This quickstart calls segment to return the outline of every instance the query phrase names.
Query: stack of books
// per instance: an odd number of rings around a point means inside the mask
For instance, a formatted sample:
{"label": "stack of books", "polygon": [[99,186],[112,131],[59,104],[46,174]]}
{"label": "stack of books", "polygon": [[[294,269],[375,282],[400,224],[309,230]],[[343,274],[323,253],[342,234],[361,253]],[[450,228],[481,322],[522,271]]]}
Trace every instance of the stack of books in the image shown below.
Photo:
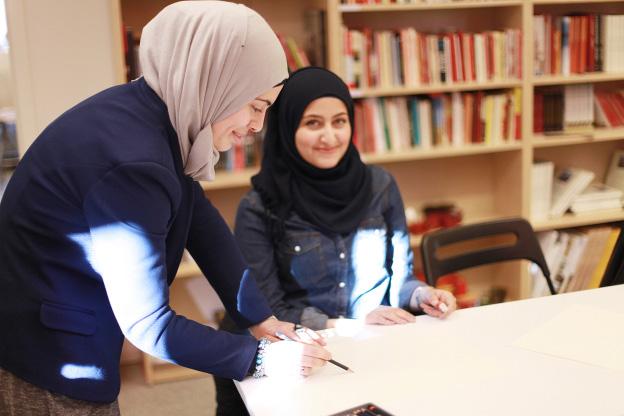
{"label": "stack of books", "polygon": [[574,213],[582,213],[589,212],[612,209],[622,209],[622,198],[623,194],[622,190],[611,187],[604,184],[600,184],[596,183],[589,186],[579,195],[574,199],[569,209]]}

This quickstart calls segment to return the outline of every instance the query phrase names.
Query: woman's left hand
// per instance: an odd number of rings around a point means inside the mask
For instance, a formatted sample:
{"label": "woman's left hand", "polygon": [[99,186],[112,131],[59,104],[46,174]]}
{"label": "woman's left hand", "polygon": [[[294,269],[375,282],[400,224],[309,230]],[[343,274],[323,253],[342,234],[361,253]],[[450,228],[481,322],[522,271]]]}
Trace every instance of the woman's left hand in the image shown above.
{"label": "woman's left hand", "polygon": [[267,338],[273,342],[280,340],[288,339],[309,344],[315,343],[322,346],[326,345],[325,340],[313,330],[304,327],[297,329],[294,323],[278,320],[274,315],[262,322],[249,328],[250,332],[256,339]]}
{"label": "woman's left hand", "polygon": [[451,292],[429,286],[421,286],[416,289],[417,293],[416,294],[419,308],[428,315],[439,318],[445,318],[458,308],[455,297]]}

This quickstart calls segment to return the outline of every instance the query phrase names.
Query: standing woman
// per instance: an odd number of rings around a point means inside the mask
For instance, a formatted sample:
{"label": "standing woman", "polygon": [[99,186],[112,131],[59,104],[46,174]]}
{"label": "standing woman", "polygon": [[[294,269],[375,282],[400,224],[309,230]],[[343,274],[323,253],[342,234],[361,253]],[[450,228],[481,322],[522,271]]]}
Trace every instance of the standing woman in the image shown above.
{"label": "standing woman", "polygon": [[[411,250],[402,199],[393,177],[380,167],[364,165],[353,143],[353,102],[347,87],[339,77],[324,69],[310,67],[291,74],[274,106],[269,111],[261,171],[252,178],[253,189],[241,200],[236,217],[235,236],[254,276],[277,318],[319,330],[336,326],[341,318],[359,318],[370,324],[400,324],[414,321],[411,312],[422,312],[441,319],[456,309],[456,300],[450,292],[433,288],[414,279]],[[231,382],[216,377],[218,407],[233,406],[237,398]]]}
{"label": "standing woman", "polygon": [[[331,357],[321,346],[281,342],[269,344],[277,330],[294,337],[293,324],[277,321],[255,284],[226,224],[205,196],[196,180],[212,180],[219,151],[227,150],[233,142],[262,127],[265,111],[275,100],[281,87],[276,87],[287,75],[285,58],[275,34],[258,14],[241,5],[218,1],[179,2],[165,8],[143,30],[140,55],[144,78],[103,91],[67,111],[45,129],[24,156],[10,182],[0,207],[0,414],[58,415],[85,414],[119,415],[116,399],[120,388],[119,361],[124,336],[142,350],[176,364],[238,380],[249,373],[270,374],[271,369],[255,362],[278,354],[293,372],[308,372]],[[254,337],[217,331],[176,314],[169,306],[168,291],[186,246],[238,325],[250,329]]]}

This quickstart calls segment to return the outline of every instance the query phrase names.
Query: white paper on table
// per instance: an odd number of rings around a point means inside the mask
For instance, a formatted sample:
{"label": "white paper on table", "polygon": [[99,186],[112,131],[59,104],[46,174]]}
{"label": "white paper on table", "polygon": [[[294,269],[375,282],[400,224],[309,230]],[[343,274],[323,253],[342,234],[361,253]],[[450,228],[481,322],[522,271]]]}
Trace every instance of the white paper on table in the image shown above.
{"label": "white paper on table", "polygon": [[521,348],[602,367],[614,370],[624,370],[624,314],[617,313],[593,307],[575,305],[566,309],[544,324],[530,331],[518,339],[513,345]]}

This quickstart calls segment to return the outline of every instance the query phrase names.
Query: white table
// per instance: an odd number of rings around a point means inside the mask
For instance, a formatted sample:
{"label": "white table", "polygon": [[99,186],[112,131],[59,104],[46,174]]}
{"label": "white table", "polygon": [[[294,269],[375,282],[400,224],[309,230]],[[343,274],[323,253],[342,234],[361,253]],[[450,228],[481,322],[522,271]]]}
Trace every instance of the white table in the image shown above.
{"label": "white table", "polygon": [[[624,416],[624,371],[529,350],[518,346],[518,339],[568,311],[581,305],[603,311],[618,319],[624,316],[624,285],[461,310],[443,321],[420,315],[414,324],[394,326],[367,326],[353,337],[333,337],[328,340],[328,348],[335,359],[351,367],[355,372],[349,373],[329,364],[304,379],[249,378],[236,384],[249,410],[253,416],[276,415],[328,415],[371,401],[396,416],[489,415],[579,415]],[[583,341],[584,327],[578,327],[578,338]],[[624,321],[612,331],[624,331]],[[624,355],[624,344],[619,347]]]}

